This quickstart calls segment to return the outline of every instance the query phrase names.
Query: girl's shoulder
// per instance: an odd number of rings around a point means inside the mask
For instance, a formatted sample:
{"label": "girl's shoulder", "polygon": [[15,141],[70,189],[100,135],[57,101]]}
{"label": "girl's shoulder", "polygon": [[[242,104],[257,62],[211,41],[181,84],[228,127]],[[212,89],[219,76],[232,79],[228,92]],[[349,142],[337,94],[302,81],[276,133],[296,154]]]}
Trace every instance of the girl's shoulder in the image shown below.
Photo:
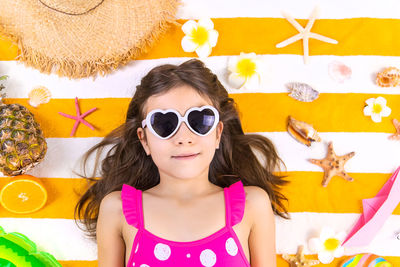
{"label": "girl's shoulder", "polygon": [[270,202],[270,199],[267,192],[265,190],[258,186],[244,186],[244,188],[246,196],[246,201],[249,201],[249,204],[253,204],[261,202],[261,203],[265,203],[265,201]]}
{"label": "girl's shoulder", "polygon": [[271,202],[267,192],[263,189],[261,187],[255,186],[244,186],[245,193],[246,197],[245,208],[245,213],[249,218],[252,222],[256,218],[257,214],[264,213],[271,210]]}
{"label": "girl's shoulder", "polygon": [[100,204],[100,211],[106,212],[107,215],[113,214],[114,215],[123,215],[122,211],[122,207],[121,202],[122,204],[121,195],[121,191],[113,191],[105,196],[102,200]]}
{"label": "girl's shoulder", "polygon": [[103,198],[102,203],[109,205],[115,205],[119,203],[120,205],[121,201],[121,191],[114,191],[108,194]]}
{"label": "girl's shoulder", "polygon": [[98,228],[102,226],[106,226],[105,228],[118,232],[122,230],[123,222],[123,214],[122,210],[121,203],[120,191],[115,191],[106,195],[101,201],[99,208],[99,213],[97,223]]}

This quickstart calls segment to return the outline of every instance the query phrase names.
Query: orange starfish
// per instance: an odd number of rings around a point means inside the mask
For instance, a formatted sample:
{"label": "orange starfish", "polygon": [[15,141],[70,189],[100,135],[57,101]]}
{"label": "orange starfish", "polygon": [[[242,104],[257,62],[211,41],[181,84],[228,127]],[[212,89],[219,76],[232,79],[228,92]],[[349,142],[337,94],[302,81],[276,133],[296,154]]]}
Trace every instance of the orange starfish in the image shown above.
{"label": "orange starfish", "polygon": [[348,175],[344,170],[344,166],[347,161],[355,155],[355,152],[352,152],[345,155],[341,156],[336,155],[334,151],[332,142],[330,142],[328,146],[328,152],[326,157],[322,160],[310,159],[309,161],[314,164],[318,165],[324,169],[324,178],[322,182],[322,186],[326,187],[330,181],[332,177],[336,176],[340,176],[349,181],[353,181],[353,178]]}
{"label": "orange starfish", "polygon": [[306,259],[303,253],[304,245],[303,247],[302,245],[298,247],[298,251],[296,255],[292,256],[287,254],[284,254],[282,255],[283,259],[284,259],[289,262],[290,266],[291,267],[307,267],[319,264],[320,263],[319,260],[316,260]]}
{"label": "orange starfish", "polygon": [[397,119],[393,119],[393,124],[396,129],[396,133],[390,136],[389,137],[390,140],[400,140],[400,123]]}

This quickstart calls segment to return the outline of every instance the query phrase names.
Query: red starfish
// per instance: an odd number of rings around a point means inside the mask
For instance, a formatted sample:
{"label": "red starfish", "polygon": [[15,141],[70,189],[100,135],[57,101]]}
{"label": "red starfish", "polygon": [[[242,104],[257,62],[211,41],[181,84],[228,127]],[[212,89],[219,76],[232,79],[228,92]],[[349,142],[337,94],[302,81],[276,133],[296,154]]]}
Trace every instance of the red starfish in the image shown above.
{"label": "red starfish", "polygon": [[400,123],[397,119],[393,119],[393,124],[396,129],[396,133],[390,136],[389,137],[390,140],[400,140]]}
{"label": "red starfish", "polygon": [[89,110],[83,114],[80,114],[80,110],[78,102],[78,98],[76,96],[75,100],[76,114],[76,116],[74,116],[60,112],[57,112],[62,116],[76,120],[71,133],[70,136],[72,136],[74,135],[79,124],[80,123],[82,123],[87,126],[91,129],[94,130],[94,127],[86,121],[85,122],[84,117],[91,113],[97,109],[97,107],[93,108]]}

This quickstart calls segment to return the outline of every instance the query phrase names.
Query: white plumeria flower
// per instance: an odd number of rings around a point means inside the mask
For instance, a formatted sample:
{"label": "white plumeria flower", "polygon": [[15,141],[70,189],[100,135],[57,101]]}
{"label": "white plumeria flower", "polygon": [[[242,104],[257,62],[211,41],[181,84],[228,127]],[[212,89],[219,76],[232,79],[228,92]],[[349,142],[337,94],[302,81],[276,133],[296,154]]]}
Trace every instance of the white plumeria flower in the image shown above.
{"label": "white plumeria flower", "polygon": [[204,58],[209,56],[211,54],[212,48],[216,46],[218,38],[218,32],[214,29],[214,25],[211,19],[207,18],[203,18],[196,22],[192,20],[187,21],[182,27],[182,29],[185,34],[181,42],[182,47],[185,52],[193,52],[195,51],[200,58]]}
{"label": "white plumeria flower", "polygon": [[344,252],[344,247],[340,246],[347,234],[343,231],[336,234],[334,230],[328,227],[324,227],[321,231],[319,238],[313,238],[309,240],[309,249],[314,253],[318,253],[318,258],[322,264],[328,264],[333,261],[334,258],[343,256]]}
{"label": "white plumeria flower", "polygon": [[230,84],[235,88],[241,89],[240,88],[244,87],[250,90],[255,90],[259,88],[261,79],[259,71],[260,69],[260,60],[255,53],[246,54],[242,52],[238,57],[230,57],[228,65],[228,69],[231,73],[228,79]]}
{"label": "white plumeria flower", "polygon": [[377,97],[379,98],[371,98],[365,101],[367,105],[364,109],[364,115],[367,116],[371,116],[371,119],[375,122],[381,122],[381,118],[389,116],[391,113],[391,109],[385,105],[387,102],[385,98],[381,97]]}

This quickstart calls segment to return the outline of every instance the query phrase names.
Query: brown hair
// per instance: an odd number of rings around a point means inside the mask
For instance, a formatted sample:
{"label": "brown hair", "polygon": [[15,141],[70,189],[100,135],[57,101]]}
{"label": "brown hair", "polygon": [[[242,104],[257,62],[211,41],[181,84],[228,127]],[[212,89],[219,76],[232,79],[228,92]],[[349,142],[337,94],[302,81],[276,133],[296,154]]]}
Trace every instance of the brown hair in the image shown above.
{"label": "brown hair", "polygon": [[[220,120],[224,125],[219,148],[215,153],[209,169],[209,182],[222,187],[226,187],[239,180],[245,185],[259,186],[267,192],[270,198],[274,213],[288,219],[287,211],[282,201],[287,200],[279,190],[281,186],[288,182],[272,172],[278,171],[283,163],[277,154],[273,144],[268,138],[258,134],[244,134],[237,109],[236,104],[214,74],[200,61],[194,58],[179,65],[166,64],[154,68],[141,80],[141,84],[137,86],[136,91],[129,105],[125,123],[112,131],[99,143],[90,149],[84,156],[83,165],[84,177],[93,182],[88,189],[81,197],[75,208],[75,219],[78,215],[82,220],[90,237],[96,237],[96,225],[100,204],[103,198],[111,192],[121,190],[123,184],[127,184],[144,191],[158,184],[160,179],[158,170],[151,158],[147,156],[137,136],[137,131],[144,117],[143,108],[148,98],[153,95],[163,93],[172,88],[182,85],[189,85],[202,95],[208,97],[220,114]],[[86,174],[86,167],[89,156],[97,151],[94,172],[89,178]],[[95,178],[100,162],[100,155],[105,147],[111,145],[111,148],[101,162],[100,179]],[[264,159],[258,159],[255,152]]]}

